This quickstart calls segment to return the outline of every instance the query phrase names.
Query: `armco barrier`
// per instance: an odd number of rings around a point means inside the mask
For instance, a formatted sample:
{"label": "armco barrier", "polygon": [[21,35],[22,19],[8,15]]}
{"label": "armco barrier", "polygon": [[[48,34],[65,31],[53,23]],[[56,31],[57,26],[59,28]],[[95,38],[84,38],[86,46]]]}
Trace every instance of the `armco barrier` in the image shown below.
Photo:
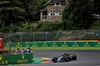
{"label": "armco barrier", "polygon": [[[100,47],[100,42],[98,41],[54,41],[56,42],[50,41],[46,41],[48,42],[20,42],[16,43],[16,42],[11,44],[11,47]],[[5,46],[9,46],[9,43],[5,43]]]}
{"label": "armco barrier", "polygon": [[23,54],[12,54],[4,55],[0,55],[0,65],[12,64],[16,64],[29,63],[33,62],[33,53],[27,53]]}

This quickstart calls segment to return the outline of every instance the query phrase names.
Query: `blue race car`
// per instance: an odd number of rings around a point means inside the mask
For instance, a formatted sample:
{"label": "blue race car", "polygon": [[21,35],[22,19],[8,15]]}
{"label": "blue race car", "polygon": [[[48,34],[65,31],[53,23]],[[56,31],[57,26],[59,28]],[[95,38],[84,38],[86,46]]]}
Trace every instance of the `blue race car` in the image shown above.
{"label": "blue race car", "polygon": [[72,55],[65,53],[64,54],[64,55],[58,57],[60,58],[56,57],[53,57],[52,62],[66,62],[74,60],[77,60],[77,55],[73,54]]}

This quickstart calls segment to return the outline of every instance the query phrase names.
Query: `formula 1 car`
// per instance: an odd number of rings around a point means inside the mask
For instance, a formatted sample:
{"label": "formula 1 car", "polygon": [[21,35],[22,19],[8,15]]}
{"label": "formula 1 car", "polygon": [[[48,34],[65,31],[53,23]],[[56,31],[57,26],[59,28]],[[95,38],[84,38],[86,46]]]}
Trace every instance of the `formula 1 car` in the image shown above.
{"label": "formula 1 car", "polygon": [[77,60],[77,55],[73,54],[72,55],[68,54],[67,55],[63,55],[58,57],[53,57],[52,62],[66,62],[74,60]]}

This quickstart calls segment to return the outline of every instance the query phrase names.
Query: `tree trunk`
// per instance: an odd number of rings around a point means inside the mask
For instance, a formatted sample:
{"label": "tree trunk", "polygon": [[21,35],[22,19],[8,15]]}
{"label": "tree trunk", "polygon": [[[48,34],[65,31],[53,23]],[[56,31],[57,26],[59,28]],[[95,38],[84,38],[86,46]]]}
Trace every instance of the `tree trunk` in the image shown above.
{"label": "tree trunk", "polygon": [[2,27],[4,27],[4,22],[3,20]]}

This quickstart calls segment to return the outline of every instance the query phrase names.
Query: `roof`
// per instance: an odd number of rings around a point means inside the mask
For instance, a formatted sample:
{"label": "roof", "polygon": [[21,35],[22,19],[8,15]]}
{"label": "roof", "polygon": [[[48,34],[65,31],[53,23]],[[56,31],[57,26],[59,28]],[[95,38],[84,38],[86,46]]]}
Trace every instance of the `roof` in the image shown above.
{"label": "roof", "polygon": [[63,5],[66,5],[67,4],[66,0],[50,0],[43,6],[52,5],[55,3],[59,3]]}
{"label": "roof", "polygon": [[43,10],[39,10],[42,11],[47,11],[47,9],[41,9]]}

